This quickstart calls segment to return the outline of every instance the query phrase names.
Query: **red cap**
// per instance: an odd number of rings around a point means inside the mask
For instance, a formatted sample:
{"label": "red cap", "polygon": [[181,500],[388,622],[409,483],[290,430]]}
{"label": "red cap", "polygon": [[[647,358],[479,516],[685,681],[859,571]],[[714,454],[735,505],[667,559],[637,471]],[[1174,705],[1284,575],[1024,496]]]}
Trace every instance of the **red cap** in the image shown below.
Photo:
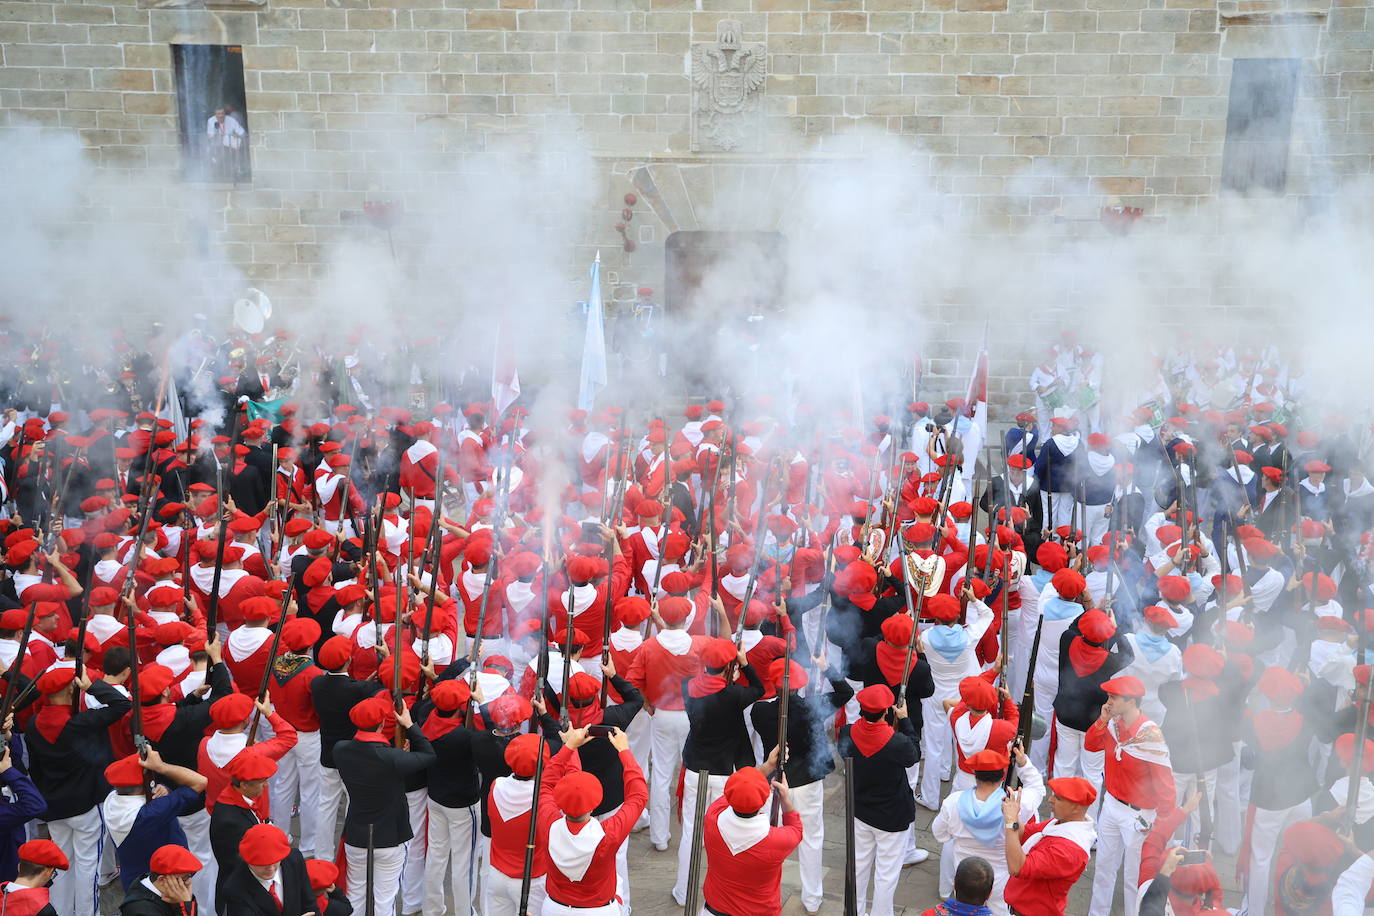
{"label": "red cap", "polygon": [[1180,576],[1165,576],[1158,579],[1157,586],[1160,595],[1164,600],[1176,603],[1185,602],[1191,593],[1191,585],[1188,579]]}
{"label": "red cap", "polygon": [[759,811],[771,796],[771,787],[763,773],[757,767],[749,766],[736,771],[727,779],[724,789],[724,795],[728,803],[735,812],[746,815],[753,814]]}
{"label": "red cap", "polygon": [[588,772],[579,770],[568,773],[554,787],[554,801],[566,815],[577,817],[591,813],[600,803],[603,797],[601,785],[595,776]]}
{"label": "red cap", "polygon": [[707,642],[701,650],[700,655],[705,666],[712,669],[722,669],[729,665],[730,661],[738,656],[738,651],[731,640],[723,638],[714,638]]}
{"label": "red cap", "polygon": [[75,676],[74,668],[59,668],[49,670],[42,674],[36,681],[36,687],[39,692],[46,695],[50,695],[58,693],[73,683]]}
{"label": "red cap", "polygon": [[960,698],[968,708],[975,710],[986,712],[996,708],[998,701],[998,694],[996,688],[988,681],[982,677],[976,676],[969,676],[964,678],[959,682],[958,689]]}
{"label": "red cap", "polygon": [[1098,795],[1091,782],[1081,777],[1060,777],[1048,781],[1047,786],[1055,795],[1071,803],[1086,806],[1092,805]]}
{"label": "red cap", "polygon": [[886,618],[881,625],[881,632],[884,640],[893,646],[905,647],[909,644],[915,625],[910,617],[902,612]]}
{"label": "red cap", "polygon": [[1297,699],[1304,692],[1305,684],[1299,677],[1286,669],[1277,667],[1269,667],[1262,674],[1258,683],[1258,689],[1274,706],[1284,708],[1291,707]]}
{"label": "red cap", "polygon": [[467,681],[459,677],[437,682],[431,691],[431,698],[436,709],[446,712],[452,712],[466,707],[470,701],[471,695],[471,690]]}
{"label": "red cap", "polygon": [[339,869],[332,863],[325,860],[313,858],[306,860],[306,870],[313,891],[320,893],[337,883]]}
{"label": "red cap", "polygon": [[875,684],[864,688],[857,693],[856,697],[862,711],[870,713],[882,712],[892,707],[895,701],[894,693],[886,684]]}
{"label": "red cap", "polygon": [[987,747],[965,758],[965,762],[973,772],[998,772],[1005,771],[1009,765],[1009,756]]}
{"label": "red cap", "polygon": [[[528,779],[534,775],[537,763],[537,756],[542,743],[538,735],[526,734],[512,739],[507,745],[504,754],[505,761],[515,775]],[[543,744],[544,756],[548,758],[548,746]]]}
{"label": "red cap", "polygon": [[139,754],[132,754],[114,761],[103,770],[106,781],[115,788],[140,786],[144,784],[144,770],[140,763]]}
{"label": "red cap", "polygon": [[68,859],[61,849],[52,841],[45,839],[35,839],[24,843],[18,847],[18,857],[21,862],[31,863],[36,865],[64,870],[69,867]]}
{"label": "red cap", "polygon": [[242,782],[269,779],[276,773],[278,768],[276,762],[262,753],[250,748],[246,748],[234,756],[224,768],[224,772],[233,780]]}
{"label": "red cap", "polygon": [[203,864],[187,848],[174,844],[167,844],[155,850],[149,860],[149,872],[154,875],[187,875],[196,873],[203,868]]}
{"label": "red cap", "polygon": [[1052,585],[1058,595],[1062,598],[1071,600],[1082,594],[1086,586],[1085,578],[1075,570],[1064,568],[1054,573],[1051,580]]}
{"label": "red cap", "polygon": [[279,827],[269,823],[261,823],[250,827],[243,836],[238,845],[240,857],[251,866],[265,866],[277,864],[287,857],[292,850],[288,837]]}
{"label": "red cap", "polygon": [[775,659],[770,663],[767,673],[769,681],[773,684],[775,689],[781,689],[785,668],[787,673],[788,690],[798,690],[804,687],[810,682],[805,667],[793,659],[789,665],[786,658],[780,657]]}
{"label": "red cap", "polygon": [[1146,692],[1143,684],[1138,678],[1131,676],[1119,676],[1104,682],[1100,685],[1101,689],[1110,695],[1131,698],[1143,698]]}
{"label": "red cap", "polygon": [[352,647],[348,638],[341,635],[336,635],[325,642],[318,654],[319,665],[328,670],[335,671],[348,664],[352,656]]}
{"label": "red cap", "polygon": [[937,594],[927,598],[922,610],[924,615],[943,624],[949,624],[959,619],[960,603],[959,599],[951,595]]}
{"label": "red cap", "polygon": [[1079,616],[1077,623],[1081,633],[1088,642],[1100,644],[1104,643],[1116,634],[1116,626],[1108,616],[1099,609],[1090,609]]}
{"label": "red cap", "polygon": [[243,724],[253,712],[253,699],[245,694],[235,693],[223,697],[215,701],[210,708],[210,715],[212,723],[219,729],[231,728]]}

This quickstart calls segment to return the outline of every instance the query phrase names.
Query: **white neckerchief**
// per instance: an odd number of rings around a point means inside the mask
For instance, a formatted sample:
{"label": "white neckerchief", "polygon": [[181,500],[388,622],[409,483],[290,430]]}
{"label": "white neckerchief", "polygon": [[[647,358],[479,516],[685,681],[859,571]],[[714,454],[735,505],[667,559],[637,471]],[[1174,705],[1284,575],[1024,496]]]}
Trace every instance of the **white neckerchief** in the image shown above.
{"label": "white neckerchief", "polygon": [[660,554],[660,547],[662,531],[654,531],[652,527],[648,526],[640,526],[637,530],[648,553],[655,560],[659,558]]}
{"label": "white neckerchief", "polygon": [[585,822],[580,832],[574,834],[565,817],[560,817],[550,828],[548,842],[548,852],[551,862],[573,883],[582,880],[590,866],[596,850],[604,836],[604,831],[599,822],[594,819]]}
{"label": "white neckerchief", "polygon": [[1096,837],[1095,826],[1090,816],[1081,821],[1063,822],[1052,820],[1040,831],[1027,840],[1022,846],[1023,852],[1028,853],[1045,837],[1059,837],[1069,840],[1081,848],[1086,855],[1091,856],[1092,845]]}
{"label": "white neckerchief", "polygon": [[684,656],[691,648],[693,643],[691,635],[684,629],[665,629],[661,631],[654,637],[663,648],[674,656]]}
{"label": "white neckerchief", "polygon": [[[1367,777],[1361,777],[1356,805],[1355,819],[1357,824],[1364,824],[1374,816],[1374,786]],[[1348,797],[1348,776],[1343,776],[1334,783],[1329,791],[1331,795],[1339,805],[1344,805]]]}
{"label": "white neckerchief", "polygon": [[1093,474],[1100,476],[1104,475],[1114,467],[1115,463],[1115,457],[1109,453],[1107,454],[1100,454],[1090,450],[1086,453],[1089,466]]}
{"label": "white neckerchief", "polygon": [[102,807],[106,826],[115,842],[116,846],[122,844],[132,830],[138,814],[145,802],[143,795],[121,795],[113,790],[107,797]]}
{"label": "white neckerchief", "polygon": [[115,578],[123,567],[119,561],[111,559],[112,560],[99,560],[93,567],[93,572],[96,577],[108,583],[113,582]]}
{"label": "white neckerchief", "polygon": [[156,657],[155,662],[170,669],[174,676],[179,676],[190,667],[190,652],[183,644],[175,644],[162,650]]}
{"label": "white neckerchief", "polygon": [[1072,454],[1079,444],[1080,438],[1078,434],[1074,433],[1066,434],[1054,434],[1051,438],[1064,456],[1067,457]]}
{"label": "white neckerchief", "polygon": [[87,623],[87,632],[95,636],[96,640],[102,644],[116,634],[126,629],[125,625],[121,623],[111,614],[92,614]]}
{"label": "white neckerchief", "polygon": [[987,743],[995,717],[989,713],[985,713],[977,721],[973,719],[972,711],[967,711],[960,718],[956,720],[954,729],[956,739],[965,757],[969,756],[987,748]]}
{"label": "white neckerchief", "polygon": [[742,631],[740,646],[746,653],[756,647],[761,641],[764,635],[760,630],[747,628]]}
{"label": "white neckerchief", "polygon": [[582,461],[590,463],[602,448],[608,444],[610,440],[604,433],[597,431],[590,431],[584,439],[581,447]]}
{"label": "white neckerchief", "polygon": [[206,740],[206,749],[207,755],[216,766],[222,769],[240,752],[247,746],[247,731],[229,734],[219,731],[214,731]]}
{"label": "white neckerchief", "polygon": [[179,686],[183,696],[188,696],[205,683],[206,671],[202,670],[189,670],[180,681]]}
{"label": "white neckerchief", "polygon": [[499,777],[492,782],[490,793],[490,799],[495,806],[502,820],[507,822],[528,813],[531,808],[534,784],[533,780],[520,780],[509,775]]}
{"label": "white neckerchief", "polygon": [[1309,478],[1304,478],[1299,485],[1314,495],[1319,495],[1325,492],[1326,486],[1324,482],[1318,487],[1314,487]]}
{"label": "white neckerchief", "polygon": [[742,817],[735,812],[733,808],[727,805],[721,811],[717,818],[717,827],[732,855],[737,855],[756,845],[767,837],[770,829],[769,819],[766,814],[758,813],[751,817]]}
{"label": "white neckerchief", "polygon": [[[192,581],[196,588],[205,595],[209,595],[213,585],[214,571],[213,565],[208,567],[197,565],[190,566],[190,573]],[[221,575],[219,591],[219,597],[224,598],[236,583],[248,573],[243,569],[221,569]]]}
{"label": "white neckerchief", "polygon": [[747,591],[749,575],[736,576],[732,574],[726,574],[720,578],[720,587],[737,600],[742,602]]}
{"label": "white neckerchief", "polygon": [[[573,606],[571,610],[572,617],[578,615],[589,609],[593,604],[597,596],[597,588],[592,582],[581,585],[574,585],[572,589]],[[564,609],[568,611],[568,591],[562,591],[559,598],[560,604]]]}
{"label": "white neckerchief", "polygon": [[637,649],[643,642],[643,635],[638,628],[622,626],[611,634],[610,641],[612,647],[620,651],[628,652]]}
{"label": "white neckerchief", "polygon": [[1349,498],[1366,496],[1374,494],[1374,486],[1369,479],[1365,479],[1359,487],[1353,490],[1350,489],[1351,480],[1348,478],[1343,481],[1344,495]]}
{"label": "white neckerchief", "polygon": [[235,661],[241,662],[246,660],[261,648],[273,634],[273,630],[269,627],[244,625],[239,627],[229,634],[226,647],[231,658]]}
{"label": "white neckerchief", "polygon": [[518,613],[524,610],[527,605],[535,598],[535,594],[532,582],[525,582],[517,578],[506,587],[507,601],[511,608]]}

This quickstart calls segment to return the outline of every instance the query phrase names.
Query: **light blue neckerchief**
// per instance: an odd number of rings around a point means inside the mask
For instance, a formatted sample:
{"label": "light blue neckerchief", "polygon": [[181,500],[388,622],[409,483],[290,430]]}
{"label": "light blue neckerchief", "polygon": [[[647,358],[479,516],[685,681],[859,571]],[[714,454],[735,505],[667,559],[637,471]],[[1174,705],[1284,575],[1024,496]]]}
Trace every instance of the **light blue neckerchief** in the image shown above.
{"label": "light blue neckerchief", "polygon": [[1052,596],[1046,600],[1042,609],[1043,616],[1046,620],[1057,621],[1075,618],[1083,613],[1083,606],[1076,602],[1069,601],[1057,596]]}
{"label": "light blue neckerchief", "polygon": [[1157,661],[1169,652],[1172,645],[1166,635],[1157,635],[1148,631],[1140,631],[1135,634],[1137,647],[1146,658],[1152,663]]}
{"label": "light blue neckerchief", "polygon": [[1000,785],[985,801],[979,801],[973,788],[962,792],[958,802],[958,813],[962,821],[977,840],[986,846],[996,846],[998,839],[1002,836],[1005,823],[1001,803],[1006,794]]}
{"label": "light blue neckerchief", "polygon": [[927,643],[948,662],[955,662],[967,648],[969,639],[967,631],[964,627],[956,625],[936,625],[927,630],[925,635]]}

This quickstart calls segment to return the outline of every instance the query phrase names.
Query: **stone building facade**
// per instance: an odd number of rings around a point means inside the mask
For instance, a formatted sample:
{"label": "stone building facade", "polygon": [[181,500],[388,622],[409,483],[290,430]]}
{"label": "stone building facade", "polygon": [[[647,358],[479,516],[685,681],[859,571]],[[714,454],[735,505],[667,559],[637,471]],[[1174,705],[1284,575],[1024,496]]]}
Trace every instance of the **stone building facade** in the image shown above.
{"label": "stone building facade", "polygon": [[[597,249],[603,253],[609,296],[627,301],[639,284],[661,286],[666,239],[675,230],[787,230],[787,202],[811,170],[845,154],[847,139],[862,133],[908,141],[911,166],[992,232],[1044,222],[1058,232],[1101,233],[1096,217],[1105,205],[1138,209],[1143,218],[1170,218],[1247,189],[1247,157],[1259,156],[1271,187],[1289,197],[1332,195],[1348,177],[1369,174],[1374,153],[1374,28],[1370,0],[56,0],[0,1],[0,127],[34,124],[79,136],[90,157],[128,195],[129,219],[173,222],[169,214],[209,211],[208,230],[232,262],[275,295],[309,297],[325,248],[359,229],[366,205],[393,196],[409,209],[424,208],[421,185],[378,183],[375,164],[399,135],[446,162],[491,148],[535,149],[575,141],[595,162],[601,208],[567,258],[570,285]],[[236,184],[183,184],[175,46],[227,46],[241,53],[252,179]],[[725,206],[745,189],[756,206]],[[623,233],[625,194],[637,200]]]}

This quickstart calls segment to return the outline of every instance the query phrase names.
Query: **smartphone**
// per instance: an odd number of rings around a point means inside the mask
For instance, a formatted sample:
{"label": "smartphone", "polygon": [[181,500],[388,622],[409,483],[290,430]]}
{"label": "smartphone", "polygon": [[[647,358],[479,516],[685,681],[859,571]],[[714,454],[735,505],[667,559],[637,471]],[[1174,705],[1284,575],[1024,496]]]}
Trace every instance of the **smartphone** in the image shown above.
{"label": "smartphone", "polygon": [[595,724],[588,727],[588,733],[590,737],[607,737],[611,736],[615,727],[603,724]]}
{"label": "smartphone", "polygon": [[602,538],[600,521],[584,521],[581,524],[583,542],[600,542]]}
{"label": "smartphone", "polygon": [[1185,851],[1184,855],[1181,861],[1181,865],[1195,865],[1206,864],[1209,860],[1209,855],[1206,850],[1196,849],[1190,849]]}

